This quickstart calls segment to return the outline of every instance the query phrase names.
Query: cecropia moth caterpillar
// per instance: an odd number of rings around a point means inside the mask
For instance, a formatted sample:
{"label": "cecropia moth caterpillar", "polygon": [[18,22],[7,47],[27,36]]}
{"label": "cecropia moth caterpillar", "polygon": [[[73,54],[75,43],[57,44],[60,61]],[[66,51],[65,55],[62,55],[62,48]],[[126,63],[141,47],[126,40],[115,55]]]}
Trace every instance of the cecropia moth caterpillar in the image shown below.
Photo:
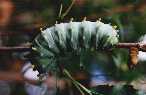
{"label": "cecropia moth caterpillar", "polygon": [[[33,44],[33,51],[34,49],[37,53],[35,57],[32,58],[38,60],[39,65],[40,63],[39,67],[36,66],[37,69],[41,67],[44,70],[39,70],[38,69],[39,73],[43,73],[40,71],[48,72],[48,70],[53,68],[52,65],[53,67],[56,63],[57,58],[62,57],[65,55],[67,56],[68,53],[70,53],[74,52],[78,54],[80,54],[81,50],[88,50],[93,49],[97,51],[98,53],[98,50],[102,50],[111,48],[118,43],[118,35],[117,31],[114,27],[109,24],[105,24],[99,20],[95,22],[87,21],[83,20],[85,21],[80,22],[76,22],[70,21],[69,23],[65,23],[55,24],[55,25],[44,30],[34,39]],[[43,60],[44,58],[45,60],[45,61]]]}

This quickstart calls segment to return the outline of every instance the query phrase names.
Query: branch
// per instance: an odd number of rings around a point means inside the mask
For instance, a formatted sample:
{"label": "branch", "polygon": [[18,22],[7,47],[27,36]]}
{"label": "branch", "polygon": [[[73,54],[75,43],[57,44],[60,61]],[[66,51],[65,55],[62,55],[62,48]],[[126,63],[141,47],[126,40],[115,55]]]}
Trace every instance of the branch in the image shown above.
{"label": "branch", "polygon": [[146,52],[146,44],[142,43],[119,43],[114,47],[119,48],[126,48],[130,49],[130,48],[134,47],[138,49],[140,51]]}
{"label": "branch", "polygon": [[0,47],[0,52],[20,52],[31,51],[32,50],[31,47],[27,46],[18,46],[14,47]]}
{"label": "branch", "polygon": [[[119,43],[114,47],[117,48],[121,48],[130,49],[132,47],[138,48],[139,52],[140,51],[146,52],[146,44],[142,43]],[[0,47],[0,52],[21,52],[30,51],[33,49],[29,46],[16,46],[14,47]]]}

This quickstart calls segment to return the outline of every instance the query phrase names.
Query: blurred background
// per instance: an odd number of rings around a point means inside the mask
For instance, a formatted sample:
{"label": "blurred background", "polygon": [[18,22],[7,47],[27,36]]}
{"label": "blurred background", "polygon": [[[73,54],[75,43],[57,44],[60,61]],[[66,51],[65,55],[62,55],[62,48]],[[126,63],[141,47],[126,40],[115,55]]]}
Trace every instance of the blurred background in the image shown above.
{"label": "blurred background", "polygon": [[[63,6],[63,13],[71,4],[72,0],[0,0],[0,48],[6,46],[28,46],[35,36],[40,33],[40,28],[50,27],[55,24],[58,19],[61,3]],[[83,54],[82,58],[84,63],[87,63],[83,70],[78,69],[78,70],[74,67],[70,66],[73,70],[73,74],[75,78],[88,87],[95,87],[97,91],[107,95],[108,90],[111,94],[111,88],[115,88],[108,85],[104,87],[96,87],[98,85],[102,85],[107,82],[113,83],[114,84],[119,82],[120,83],[124,81],[126,85],[126,92],[119,91],[125,94],[115,94],[117,91],[112,91],[115,93],[113,95],[146,95],[145,66],[146,68],[145,62],[146,58],[143,58],[142,61],[140,60],[135,70],[129,70],[127,65],[129,62],[129,55],[128,50],[122,49],[116,49],[111,52],[102,52],[95,55],[87,53]],[[76,0],[70,11],[68,13],[63,19],[62,22],[69,22],[72,17],[74,18],[74,21],[82,21],[84,17],[87,17],[87,20],[91,21],[95,21],[101,17],[104,23],[109,23],[114,26],[115,24],[118,30],[120,30],[119,35],[120,42],[138,42],[140,38],[146,34],[146,0]],[[58,86],[61,91],[59,95],[80,95],[77,91],[77,89],[74,90],[69,80],[65,78],[56,79],[56,76],[51,76],[43,83],[46,85],[43,85],[44,89],[41,87],[32,85],[24,81],[23,77],[27,71],[28,76],[32,76],[37,73],[30,70],[32,69],[24,68],[31,62],[27,62],[22,56],[22,53],[16,52],[3,52],[1,49],[0,54],[0,94],[7,95],[56,95],[52,93],[57,92],[56,85],[56,80],[58,81]],[[45,87],[50,88],[48,91],[51,91],[46,94]],[[35,75],[33,78],[34,79],[38,78]],[[117,86],[116,85],[116,89],[121,87]],[[78,60],[75,56],[75,60]],[[93,64],[87,64],[91,62]]]}

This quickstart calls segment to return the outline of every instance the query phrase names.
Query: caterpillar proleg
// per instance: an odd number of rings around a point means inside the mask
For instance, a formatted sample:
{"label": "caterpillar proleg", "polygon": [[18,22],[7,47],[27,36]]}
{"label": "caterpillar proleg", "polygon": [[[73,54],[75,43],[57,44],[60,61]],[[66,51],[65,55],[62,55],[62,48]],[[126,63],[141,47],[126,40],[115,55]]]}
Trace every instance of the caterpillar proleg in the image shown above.
{"label": "caterpillar proleg", "polygon": [[[80,50],[89,50],[94,48],[96,51],[111,48],[118,43],[118,34],[116,29],[109,24],[105,24],[99,20],[95,22],[87,21],[83,20],[85,21],[80,22],[76,22],[70,21],[69,23],[65,23],[55,24],[55,25],[44,30],[37,36],[33,42],[33,48],[35,48],[37,49],[38,55],[36,56],[36,60],[38,60],[42,67],[45,71],[46,72],[50,69],[52,69],[58,57],[66,55],[68,53],[76,52],[79,54],[80,54]],[[44,59],[47,59],[47,61],[42,60]],[[43,72],[38,72],[41,73]]]}

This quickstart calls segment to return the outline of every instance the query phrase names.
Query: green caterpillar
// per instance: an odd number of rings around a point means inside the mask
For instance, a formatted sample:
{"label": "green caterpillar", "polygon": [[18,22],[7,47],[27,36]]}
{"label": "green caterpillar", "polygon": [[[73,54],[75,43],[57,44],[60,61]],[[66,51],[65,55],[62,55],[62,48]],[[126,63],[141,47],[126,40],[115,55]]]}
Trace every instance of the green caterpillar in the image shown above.
{"label": "green caterpillar", "polygon": [[[85,21],[79,22],[74,22],[70,21],[69,23],[65,23],[55,24],[55,25],[44,30],[34,39],[32,48],[37,52],[35,55],[36,56],[32,58],[32,61],[37,60],[37,63],[35,68],[39,71],[40,74],[45,73],[47,73],[50,69],[54,68],[55,64],[57,64],[57,61],[59,57],[64,57],[69,55],[67,54],[77,53],[75,54],[80,54],[82,50],[93,50],[93,49],[97,51],[111,48],[118,43],[118,35],[117,31],[114,27],[109,24],[105,24],[98,20],[99,21],[94,22],[83,20]],[[32,62],[32,63],[36,63],[36,62]],[[41,70],[39,69],[42,68]],[[39,67],[38,65],[39,63]]]}

